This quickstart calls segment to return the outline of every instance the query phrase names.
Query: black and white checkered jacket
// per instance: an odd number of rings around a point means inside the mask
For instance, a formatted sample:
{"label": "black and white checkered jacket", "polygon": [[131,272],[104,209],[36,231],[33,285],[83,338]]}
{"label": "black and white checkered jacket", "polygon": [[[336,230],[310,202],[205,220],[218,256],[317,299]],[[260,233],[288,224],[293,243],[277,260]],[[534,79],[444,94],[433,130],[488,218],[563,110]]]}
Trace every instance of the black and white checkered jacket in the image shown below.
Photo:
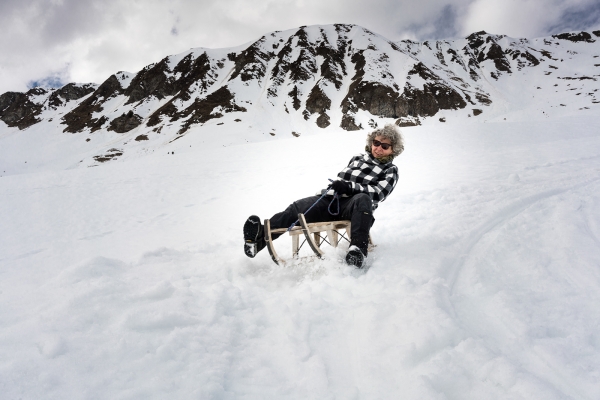
{"label": "black and white checkered jacket", "polygon": [[[337,174],[338,180],[343,180],[351,183],[354,194],[365,193],[370,196],[373,204],[373,211],[378,207],[378,203],[384,200],[393,190],[398,180],[398,168],[391,162],[384,164],[380,162],[371,155],[367,153],[363,153],[354,156],[350,161],[347,167]],[[331,189],[328,194],[333,196],[334,192]]]}

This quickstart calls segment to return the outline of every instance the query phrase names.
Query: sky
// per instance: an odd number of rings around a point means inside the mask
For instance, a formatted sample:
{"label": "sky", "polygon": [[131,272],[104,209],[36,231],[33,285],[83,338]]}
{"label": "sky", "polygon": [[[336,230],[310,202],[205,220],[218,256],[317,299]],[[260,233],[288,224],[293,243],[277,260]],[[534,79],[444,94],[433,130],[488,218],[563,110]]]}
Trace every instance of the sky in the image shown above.
{"label": "sky", "polygon": [[164,57],[198,47],[214,48],[233,47],[255,40],[272,31],[292,29],[304,25],[343,23],[357,24],[394,41],[405,39],[422,40],[460,38],[479,30],[516,37],[535,38],[563,32],[600,29],[600,1],[596,0],[304,0],[197,0],[0,0],[0,23],[3,33],[0,37],[0,93],[11,91],[23,92],[35,86],[58,87],[70,82],[100,84],[112,74],[121,71],[135,72]]}

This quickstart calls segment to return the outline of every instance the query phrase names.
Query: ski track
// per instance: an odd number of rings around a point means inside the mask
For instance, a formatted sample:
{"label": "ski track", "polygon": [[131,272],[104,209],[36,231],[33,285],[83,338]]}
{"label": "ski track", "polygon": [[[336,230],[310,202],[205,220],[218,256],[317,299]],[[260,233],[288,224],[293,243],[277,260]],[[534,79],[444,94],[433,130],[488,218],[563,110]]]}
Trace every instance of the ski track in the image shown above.
{"label": "ski track", "polygon": [[[490,234],[537,203],[558,195],[584,187],[600,181],[600,178],[594,178],[569,186],[547,190],[518,200],[498,211],[470,233],[462,242],[460,254],[452,261],[444,261],[440,269],[447,283],[447,291],[442,292],[443,297],[438,304],[449,313],[468,337],[476,339],[495,355],[505,357],[514,365],[523,365],[523,359],[526,355],[535,357],[536,368],[543,370],[534,376],[540,381],[555,387],[556,398],[573,398],[566,393],[576,394],[581,399],[593,399],[580,391],[577,386],[570,382],[570,378],[559,371],[541,351],[521,345],[516,353],[506,342],[506,338],[512,336],[509,327],[492,321],[493,316],[483,313],[487,318],[486,322],[479,320],[476,326],[463,317],[464,313],[456,300],[455,285],[459,278],[467,259],[471,257],[472,252],[484,237]],[[478,327],[487,324],[493,325],[498,330],[493,335],[483,336],[479,333]],[[587,231],[600,248],[600,241],[587,225]],[[548,166],[561,165],[569,161],[547,165]],[[599,157],[588,157],[593,160]],[[533,373],[530,369],[529,373]]]}
{"label": "ski track", "polygon": [[[449,287],[449,297],[452,297],[456,281],[466,260],[474,248],[484,236],[524,211],[536,202],[552,197],[588,183],[585,183],[567,188],[549,190],[524,198],[518,200],[502,209],[478,227],[464,240],[465,244],[459,245],[462,249],[459,256],[455,260],[451,262],[449,267],[442,266],[441,270],[446,272],[442,274],[448,283]],[[596,181],[595,179],[589,183]]]}

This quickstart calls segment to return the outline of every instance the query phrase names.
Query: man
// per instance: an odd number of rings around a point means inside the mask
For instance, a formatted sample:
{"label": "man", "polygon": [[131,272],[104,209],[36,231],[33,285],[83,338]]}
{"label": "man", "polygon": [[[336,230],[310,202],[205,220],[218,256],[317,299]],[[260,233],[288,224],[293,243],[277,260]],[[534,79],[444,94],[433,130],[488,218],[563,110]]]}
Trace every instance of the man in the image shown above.
{"label": "man", "polygon": [[[315,205],[305,216],[306,223],[345,220],[351,220],[351,243],[345,259],[347,264],[362,268],[368,253],[369,231],[374,222],[373,213],[381,201],[385,200],[393,190],[398,180],[398,169],[392,162],[394,158],[403,152],[404,148],[401,132],[396,125],[389,124],[370,133],[367,137],[366,153],[355,155],[350,161],[347,167],[342,170],[329,188],[326,197]],[[243,228],[245,244],[244,249],[247,256],[252,258],[265,247],[264,231],[259,216],[253,215],[246,220]],[[271,229],[287,228],[297,220],[299,213],[303,213],[321,197],[317,195],[305,198],[292,203],[285,211],[275,214],[270,220]],[[341,196],[338,208],[334,202],[334,194]],[[280,235],[273,235],[273,239]]]}

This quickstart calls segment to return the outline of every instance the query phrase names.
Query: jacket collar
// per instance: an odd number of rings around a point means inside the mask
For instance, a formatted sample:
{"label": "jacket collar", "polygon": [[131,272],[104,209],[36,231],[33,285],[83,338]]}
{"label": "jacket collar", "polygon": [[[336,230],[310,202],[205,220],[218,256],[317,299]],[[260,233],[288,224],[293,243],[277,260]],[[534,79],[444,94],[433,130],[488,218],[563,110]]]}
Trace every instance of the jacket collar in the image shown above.
{"label": "jacket collar", "polygon": [[375,163],[375,164],[386,165],[391,164],[394,158],[395,157],[391,157],[388,162],[383,162],[376,158],[369,152],[368,151],[364,153],[364,157],[365,159]]}

